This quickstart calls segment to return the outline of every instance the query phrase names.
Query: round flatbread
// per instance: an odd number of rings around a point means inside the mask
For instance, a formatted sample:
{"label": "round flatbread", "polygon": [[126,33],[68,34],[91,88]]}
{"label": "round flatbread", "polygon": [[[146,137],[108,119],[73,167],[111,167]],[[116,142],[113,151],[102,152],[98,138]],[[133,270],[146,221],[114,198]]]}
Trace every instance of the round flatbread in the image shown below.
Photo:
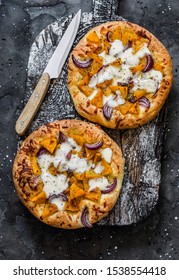
{"label": "round flatbread", "polygon": [[21,146],[16,156],[13,168],[13,177],[16,189],[20,199],[27,208],[40,220],[52,226],[61,228],[70,229],[79,228],[84,226],[89,227],[94,223],[106,216],[115,204],[120,192],[123,178],[124,160],[120,148],[99,126],[81,121],[77,120],[62,120],[44,125],[27,137]]}
{"label": "round flatbread", "polygon": [[119,21],[114,22],[108,22],[95,27],[84,36],[77,45],[72,52],[69,59],[68,82],[68,87],[76,109],[80,115],[91,121],[98,123],[106,127],[124,129],[137,127],[146,123],[155,117],[163,105],[171,88],[172,82],[172,64],[170,56],[166,49],[158,39],[148,31],[142,27],[129,22]]}

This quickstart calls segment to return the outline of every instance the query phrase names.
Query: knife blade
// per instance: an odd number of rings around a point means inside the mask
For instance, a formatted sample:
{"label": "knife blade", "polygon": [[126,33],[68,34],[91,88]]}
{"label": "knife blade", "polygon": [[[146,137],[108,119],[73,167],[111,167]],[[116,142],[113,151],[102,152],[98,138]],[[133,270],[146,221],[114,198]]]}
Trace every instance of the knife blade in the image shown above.
{"label": "knife blade", "polygon": [[37,84],[22,112],[18,119],[16,123],[15,129],[18,135],[23,135],[31,123],[35,116],[48,90],[50,83],[50,79],[58,78],[61,72],[63,66],[69,53],[76,36],[79,27],[81,15],[81,11],[80,9],[72,20],[60,41],[48,63]]}

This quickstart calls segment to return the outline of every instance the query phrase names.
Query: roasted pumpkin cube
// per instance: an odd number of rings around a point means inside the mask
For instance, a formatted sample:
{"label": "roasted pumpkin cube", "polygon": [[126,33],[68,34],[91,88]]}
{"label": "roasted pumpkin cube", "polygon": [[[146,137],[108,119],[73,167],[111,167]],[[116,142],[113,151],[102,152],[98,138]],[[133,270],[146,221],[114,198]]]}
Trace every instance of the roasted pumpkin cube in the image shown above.
{"label": "roasted pumpkin cube", "polygon": [[100,201],[101,196],[101,192],[99,188],[97,187],[95,188],[89,192],[86,192],[84,196],[84,198],[91,200],[97,203],[101,202]]}
{"label": "roasted pumpkin cube", "polygon": [[101,162],[101,164],[104,168],[101,174],[104,176],[106,176],[112,174],[112,169],[110,164],[103,158]]}
{"label": "roasted pumpkin cube", "polygon": [[31,158],[31,162],[33,173],[36,175],[40,175],[41,174],[41,170],[37,160],[37,157],[36,156],[32,156]]}
{"label": "roasted pumpkin cube", "polygon": [[121,30],[121,29],[119,26],[117,27],[113,30],[108,32],[112,32],[110,33],[109,34],[110,38],[110,42],[111,40],[112,42],[116,40],[121,40],[122,35]]}
{"label": "roasted pumpkin cube", "polygon": [[87,159],[89,160],[93,158],[96,154],[96,150],[91,150],[85,147],[86,155]]}
{"label": "roasted pumpkin cube", "polygon": [[100,88],[97,93],[91,101],[91,104],[97,107],[98,108],[102,108],[103,106],[103,92]]}
{"label": "roasted pumpkin cube", "polygon": [[128,94],[128,87],[126,86],[119,86],[119,89],[121,94],[124,99],[126,99]]}
{"label": "roasted pumpkin cube", "polygon": [[72,199],[77,198],[83,196],[84,194],[85,193],[83,189],[79,188],[74,182],[70,187],[70,200],[74,200]]}
{"label": "roasted pumpkin cube", "polygon": [[46,201],[46,194],[44,191],[38,194],[32,198],[30,200],[35,203],[38,204],[44,204]]}
{"label": "roasted pumpkin cube", "polygon": [[103,93],[105,96],[109,96],[112,92],[110,88],[108,87],[107,87],[103,89]]}
{"label": "roasted pumpkin cube", "polygon": [[84,85],[82,86],[80,85],[78,86],[81,91],[88,97],[89,96],[93,93],[94,89],[93,89],[86,85]]}
{"label": "roasted pumpkin cube", "polygon": [[53,137],[47,138],[45,139],[40,142],[40,145],[45,148],[52,154],[54,151],[57,145],[57,138],[52,136]]}
{"label": "roasted pumpkin cube", "polygon": [[58,174],[58,170],[59,164],[56,168],[52,162],[48,168],[49,173],[54,176],[55,176]]}
{"label": "roasted pumpkin cube", "polygon": [[78,181],[76,177],[74,176],[73,176],[69,178],[69,185],[72,185],[73,183],[77,185],[78,183]]}
{"label": "roasted pumpkin cube", "polygon": [[121,65],[122,63],[121,59],[119,58],[115,60],[115,61],[109,64],[112,66],[117,67]]}
{"label": "roasted pumpkin cube", "polygon": [[94,60],[93,61],[90,68],[90,76],[92,76],[98,72],[103,66],[102,62],[101,62]]}
{"label": "roasted pumpkin cube", "polygon": [[111,79],[109,80],[107,80],[102,83],[97,84],[96,87],[98,88],[105,89],[109,84],[110,86],[113,80]]}
{"label": "roasted pumpkin cube", "polygon": [[101,154],[98,152],[97,152],[94,157],[93,162],[96,163],[100,161],[101,159]]}
{"label": "roasted pumpkin cube", "polygon": [[133,103],[126,101],[125,104],[119,106],[114,109],[120,110],[120,112],[124,115],[126,115],[131,107],[132,107]]}
{"label": "roasted pumpkin cube", "polygon": [[83,136],[70,132],[69,135],[71,137],[75,140],[77,144],[82,146],[84,144],[85,140]]}
{"label": "roasted pumpkin cube", "polygon": [[86,74],[81,80],[79,86],[82,86],[90,84],[89,83],[90,78],[88,74]]}
{"label": "roasted pumpkin cube", "polygon": [[86,38],[87,41],[90,42],[95,43],[99,45],[100,45],[100,39],[96,32],[97,31],[93,31],[91,32],[90,32]]}
{"label": "roasted pumpkin cube", "polygon": [[73,172],[74,177],[78,180],[81,181],[84,179],[85,173],[81,173]]}
{"label": "roasted pumpkin cube", "polygon": [[95,173],[95,171],[91,169],[85,172],[85,178],[91,179],[96,178],[100,178],[103,176],[100,174]]}
{"label": "roasted pumpkin cube", "polygon": [[138,72],[142,72],[146,64],[146,60],[145,56],[141,58],[139,64],[137,66],[133,67],[130,68],[130,69],[132,72],[134,74]]}
{"label": "roasted pumpkin cube", "polygon": [[88,191],[90,187],[88,183],[89,179],[88,178],[84,178],[83,181],[83,187],[84,191]]}
{"label": "roasted pumpkin cube", "polygon": [[49,216],[57,212],[58,211],[58,207],[54,204],[47,202],[49,203],[46,203],[44,208],[43,211],[41,218],[44,219],[48,218]]}
{"label": "roasted pumpkin cube", "polygon": [[91,52],[87,52],[88,57],[102,64],[103,60],[102,57],[100,57],[96,54],[94,52],[90,51]]}
{"label": "roasted pumpkin cube", "polygon": [[157,71],[163,72],[163,66],[158,63],[153,62],[155,63],[154,64],[153,69]]}
{"label": "roasted pumpkin cube", "polygon": [[133,96],[136,101],[137,100],[142,97],[146,94],[146,90],[144,89],[139,89],[137,90],[133,93]]}
{"label": "roasted pumpkin cube", "polygon": [[129,113],[134,114],[138,114],[139,113],[139,109],[138,102],[135,102],[129,110]]}
{"label": "roasted pumpkin cube", "polygon": [[64,210],[70,211],[73,212],[77,212],[79,209],[79,205],[78,204],[74,204],[70,201],[69,201],[65,203]]}

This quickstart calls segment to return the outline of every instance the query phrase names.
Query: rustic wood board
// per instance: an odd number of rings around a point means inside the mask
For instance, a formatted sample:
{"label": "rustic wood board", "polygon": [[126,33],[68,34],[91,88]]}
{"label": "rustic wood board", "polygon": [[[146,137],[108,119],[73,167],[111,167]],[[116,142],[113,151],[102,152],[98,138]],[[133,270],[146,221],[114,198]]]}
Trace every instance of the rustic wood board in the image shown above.
{"label": "rustic wood board", "polygon": [[[161,178],[160,171],[161,165],[160,161],[162,144],[165,127],[166,108],[164,108],[157,117],[156,119],[141,128],[122,131],[103,128],[108,134],[112,138],[120,145],[124,154],[126,162],[125,169],[125,175],[121,194],[114,208],[108,216],[97,224],[103,225],[127,225],[138,222],[147,217],[154,209],[158,201],[158,194]],[[26,103],[35,86],[55,48],[74,15],[70,15],[69,17],[65,17],[58,20],[46,27],[36,38],[31,48],[29,57],[27,78],[26,89],[24,99],[24,104]],[[59,78],[51,83],[48,93],[36,117],[27,132],[25,136],[43,124],[58,119],[64,119],[71,118],[82,119],[75,110],[67,86],[67,61]],[[83,13],[79,30],[74,47],[78,42],[86,33],[90,29],[94,26],[107,21],[116,20],[125,20],[115,14],[118,1],[114,0],[97,1],[93,0],[93,13]]]}

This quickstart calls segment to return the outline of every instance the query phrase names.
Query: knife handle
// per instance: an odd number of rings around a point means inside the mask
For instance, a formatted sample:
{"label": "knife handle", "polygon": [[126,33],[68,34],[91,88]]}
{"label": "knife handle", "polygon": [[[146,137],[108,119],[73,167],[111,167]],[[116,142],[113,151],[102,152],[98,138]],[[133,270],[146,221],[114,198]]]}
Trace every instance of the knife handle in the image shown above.
{"label": "knife handle", "polygon": [[33,92],[23,110],[16,123],[15,129],[18,135],[23,135],[31,123],[37,112],[44,98],[49,87],[50,81],[50,77],[48,73],[43,73],[38,82]]}

